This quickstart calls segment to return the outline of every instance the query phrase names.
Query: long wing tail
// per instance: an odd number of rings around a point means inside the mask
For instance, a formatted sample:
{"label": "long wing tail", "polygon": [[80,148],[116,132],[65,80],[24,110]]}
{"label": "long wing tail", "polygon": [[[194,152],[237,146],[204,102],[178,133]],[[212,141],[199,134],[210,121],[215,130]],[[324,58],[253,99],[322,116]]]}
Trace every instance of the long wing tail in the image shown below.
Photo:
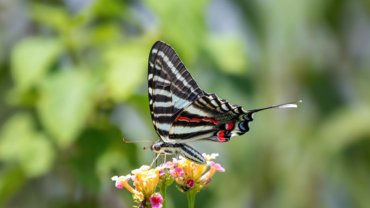
{"label": "long wing tail", "polygon": [[244,113],[242,118],[238,118],[240,119],[234,122],[236,123],[232,126],[235,126],[233,130],[228,134],[229,136],[227,140],[227,141],[233,136],[242,135],[249,131],[249,123],[253,121],[253,117],[254,113],[261,111],[270,109],[283,108],[297,108],[299,103],[303,102],[300,99],[299,101],[292,103],[287,103],[260,108],[256,109],[248,110]]}
{"label": "long wing tail", "polygon": [[301,101],[303,100],[299,100],[299,101],[291,103],[287,103],[275,105],[270,106],[256,109],[248,110],[248,113],[253,113],[265,110],[277,108],[298,108],[298,105],[303,102]]}

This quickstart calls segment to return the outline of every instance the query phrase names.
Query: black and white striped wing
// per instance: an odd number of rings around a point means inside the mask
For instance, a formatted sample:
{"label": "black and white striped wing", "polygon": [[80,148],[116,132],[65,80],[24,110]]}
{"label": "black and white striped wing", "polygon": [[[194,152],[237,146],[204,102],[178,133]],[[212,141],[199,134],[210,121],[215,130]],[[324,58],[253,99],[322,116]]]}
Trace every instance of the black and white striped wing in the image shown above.
{"label": "black and white striped wing", "polygon": [[169,131],[169,139],[174,143],[185,143],[198,140],[208,140],[218,142],[225,142],[229,141],[231,137],[235,136],[242,135],[249,131],[249,123],[254,120],[252,117],[255,112],[273,108],[295,108],[297,104],[283,104],[250,110],[245,110],[240,106],[231,104],[225,100],[220,98],[213,94],[204,93],[204,96],[198,98],[190,105],[182,110],[176,117]]}
{"label": "black and white striped wing", "polygon": [[244,110],[239,106],[230,104],[225,100],[218,97],[214,94],[205,93],[205,95],[197,99],[190,105],[182,110],[176,117],[170,129],[169,139],[177,143],[184,143],[199,140],[210,140],[220,142],[226,142],[233,136],[239,135],[243,134],[249,130],[248,123],[253,120],[251,116],[253,112],[250,113]]}
{"label": "black and white striped wing", "polygon": [[202,90],[200,89],[187,70],[174,50],[168,45],[158,40],[153,46],[150,52],[148,67],[148,79],[149,101],[151,116],[155,130],[163,141],[167,142],[169,141],[168,137],[170,128],[176,117],[182,110],[204,94]]}

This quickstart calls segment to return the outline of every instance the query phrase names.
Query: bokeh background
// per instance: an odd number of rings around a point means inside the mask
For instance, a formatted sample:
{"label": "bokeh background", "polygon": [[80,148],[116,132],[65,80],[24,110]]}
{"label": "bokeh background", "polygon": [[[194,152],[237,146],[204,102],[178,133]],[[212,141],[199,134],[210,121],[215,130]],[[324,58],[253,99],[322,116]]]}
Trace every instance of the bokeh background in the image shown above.
{"label": "bokeh background", "polygon": [[[134,169],[151,162],[154,154],[141,148],[151,143],[123,144],[122,138],[137,141],[145,140],[154,141],[158,139],[150,120],[147,93],[147,60],[151,46],[157,40],[163,40],[174,47],[200,86],[205,90],[249,109],[291,101],[304,100],[298,109],[266,111],[256,115],[250,132],[225,144],[198,142],[194,144],[200,152],[220,152],[218,160],[226,169],[226,173],[216,175],[211,185],[197,196],[196,207],[330,207],[335,208],[370,207],[370,2],[366,0],[189,0],[144,0],[140,1],[126,0],[28,0],[0,0],[0,207],[130,207],[134,204],[128,191],[115,189],[110,178],[114,175],[124,175]],[[170,191],[169,207],[186,207],[186,197],[174,188]]]}

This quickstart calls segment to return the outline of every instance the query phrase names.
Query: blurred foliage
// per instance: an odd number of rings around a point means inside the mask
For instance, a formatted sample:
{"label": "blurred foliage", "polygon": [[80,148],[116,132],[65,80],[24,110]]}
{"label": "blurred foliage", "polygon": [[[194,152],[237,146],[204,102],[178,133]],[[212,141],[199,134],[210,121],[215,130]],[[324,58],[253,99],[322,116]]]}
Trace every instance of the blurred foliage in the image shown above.
{"label": "blurred foliage", "polygon": [[[197,203],[205,207],[370,207],[370,127],[370,3],[365,0],[327,0],[232,1],[220,0],[162,1],[146,0],[142,1],[98,0],[71,1],[63,0],[49,1],[43,0],[17,1],[5,0],[0,3],[0,207],[128,207],[132,205],[128,193],[115,190],[110,178],[114,175],[126,174],[132,169],[151,162],[153,153],[139,149],[142,145],[124,144],[121,138],[157,140],[157,136],[152,127],[148,108],[146,78],[148,54],[152,44],[159,39],[171,44],[179,54],[201,87],[235,103],[251,108],[282,102],[303,99],[303,103],[298,110],[264,112],[257,115],[249,133],[226,144],[205,143],[201,142],[194,144],[200,151],[221,153],[220,160],[227,170],[226,174],[217,176],[207,191],[200,194]],[[170,207],[184,207],[184,196],[172,190],[169,203]]]}

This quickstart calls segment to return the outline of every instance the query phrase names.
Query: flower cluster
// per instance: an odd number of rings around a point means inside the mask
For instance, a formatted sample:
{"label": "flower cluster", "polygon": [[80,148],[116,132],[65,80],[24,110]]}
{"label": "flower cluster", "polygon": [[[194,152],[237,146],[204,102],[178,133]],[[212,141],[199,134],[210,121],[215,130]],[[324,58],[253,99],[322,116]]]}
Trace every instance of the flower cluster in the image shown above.
{"label": "flower cluster", "polygon": [[225,171],[223,167],[219,164],[212,161],[214,159],[219,155],[215,154],[207,155],[203,154],[207,162],[206,164],[198,164],[186,159],[182,157],[178,159],[173,159],[172,163],[173,167],[170,172],[172,176],[175,180],[179,187],[181,191],[187,191],[193,189],[198,193],[204,186],[208,185],[216,171],[223,172]]}
{"label": "flower cluster", "polygon": [[[219,155],[215,154],[207,155],[203,155],[207,162],[204,164],[198,164],[181,157],[172,161],[165,162],[157,167],[153,168],[144,165],[138,169],[133,170],[130,175],[122,176],[115,176],[111,178],[115,182],[115,186],[120,189],[125,188],[133,194],[133,199],[138,205],[138,207],[142,207],[161,208],[165,202],[165,189],[175,181],[181,191],[186,192],[190,191],[195,194],[205,187],[209,184],[215,172],[225,172],[224,168],[219,164],[212,161]],[[156,191],[159,187],[160,193]]]}
{"label": "flower cluster", "polygon": [[[152,169],[148,166],[143,166],[138,169],[133,170],[131,174],[124,176],[113,176],[112,179],[115,183],[116,188],[120,189],[125,188],[133,194],[133,200],[140,205],[137,207],[145,207],[160,208],[162,205],[163,199],[160,193],[155,192],[157,186],[159,182],[159,168]],[[132,187],[129,183],[130,180],[132,180],[133,185],[135,188]]]}

